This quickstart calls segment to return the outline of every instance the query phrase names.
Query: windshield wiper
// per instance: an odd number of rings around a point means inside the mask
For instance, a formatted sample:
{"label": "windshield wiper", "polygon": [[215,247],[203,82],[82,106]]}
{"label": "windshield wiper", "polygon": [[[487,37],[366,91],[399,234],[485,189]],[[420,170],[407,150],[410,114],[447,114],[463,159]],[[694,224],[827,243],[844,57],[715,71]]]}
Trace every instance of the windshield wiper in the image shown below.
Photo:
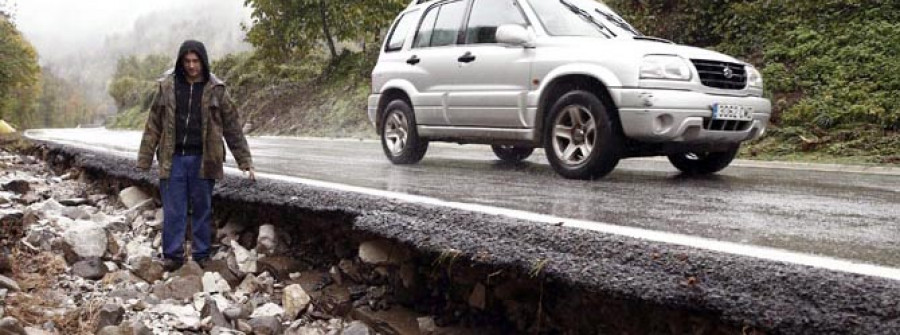
{"label": "windshield wiper", "polygon": [[642,34],[635,29],[629,24],[619,17],[603,11],[599,8],[595,8],[596,12],[601,15],[609,21],[626,31],[630,32],[636,36],[642,36]]}
{"label": "windshield wiper", "polygon": [[559,0],[565,7],[574,13],[580,16],[585,20],[592,24],[598,28],[601,34],[608,38],[616,37],[617,35],[608,27],[594,18],[590,13],[575,5],[570,3],[566,0]]}

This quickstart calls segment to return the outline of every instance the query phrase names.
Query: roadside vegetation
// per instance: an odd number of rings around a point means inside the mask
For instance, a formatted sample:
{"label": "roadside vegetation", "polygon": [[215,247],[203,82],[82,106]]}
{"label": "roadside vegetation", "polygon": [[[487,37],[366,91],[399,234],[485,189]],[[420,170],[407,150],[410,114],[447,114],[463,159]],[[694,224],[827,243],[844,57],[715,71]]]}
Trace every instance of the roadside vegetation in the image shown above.
{"label": "roadside vegetation", "polygon": [[896,37],[900,28],[900,2],[887,0],[809,0],[787,1],[743,1],[713,0],[701,2],[685,0],[652,1],[610,0],[610,4],[645,34],[657,36],[678,42],[717,50],[734,55],[754,64],[762,70],[765,80],[767,96],[772,99],[774,109],[773,126],[765,137],[745,147],[743,158],[865,163],[900,164],[900,75],[900,40]]}
{"label": "roadside vegetation", "polygon": [[0,1],[0,119],[5,121],[15,128],[22,129],[48,127],[74,127],[91,121],[96,110],[87,101],[77,84],[59,77],[51,67],[42,68],[38,62],[38,55],[35,49],[16,27],[13,16],[6,10],[5,1]]}
{"label": "roadside vegetation", "polygon": [[[609,0],[609,4],[645,34],[732,54],[761,68],[766,80],[766,95],[773,100],[774,114],[768,135],[743,147],[742,158],[852,163],[900,164],[900,94],[900,40],[895,37],[900,28],[900,2],[884,0],[712,1],[667,0],[663,1]],[[252,134],[375,138],[364,111],[369,87],[369,74],[377,56],[379,44],[395,15],[409,3],[405,0],[339,2],[319,0],[246,0],[253,10],[251,23],[244,27],[252,50],[222,56],[213,63],[213,71],[228,82]],[[161,63],[172,66],[170,58],[157,62],[125,57],[108,88],[120,114],[107,124],[117,127],[141,128],[146,117],[146,107]],[[122,70],[122,65],[146,67],[133,73]]]}

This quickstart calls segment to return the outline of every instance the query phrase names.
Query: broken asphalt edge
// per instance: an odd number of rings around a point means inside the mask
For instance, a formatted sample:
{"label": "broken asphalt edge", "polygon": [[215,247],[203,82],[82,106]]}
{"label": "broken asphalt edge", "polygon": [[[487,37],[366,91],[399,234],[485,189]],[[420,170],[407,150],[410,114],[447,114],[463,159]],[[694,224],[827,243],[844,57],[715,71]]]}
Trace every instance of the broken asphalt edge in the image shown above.
{"label": "broken asphalt edge", "polygon": [[[632,238],[584,230],[558,227],[499,216],[404,202],[372,196],[262,179],[252,182],[244,178],[228,175],[216,185],[214,197],[221,200],[288,207],[311,213],[340,213],[353,219],[353,230],[401,243],[421,253],[442,254],[450,252],[477,265],[540,276],[548,285],[567,287],[584,295],[583,299],[592,301],[617,300],[636,302],[659,309],[680,311],[715,318],[738,329],[751,329],[769,333],[800,334],[900,334],[900,283],[887,279],[835,272],[804,266],[767,261],[750,257],[729,255],[687,247],[649,242]],[[135,169],[133,160],[37,140],[30,140],[50,153],[49,158],[65,156],[81,169],[155,188],[158,181],[156,172],[142,172]]]}

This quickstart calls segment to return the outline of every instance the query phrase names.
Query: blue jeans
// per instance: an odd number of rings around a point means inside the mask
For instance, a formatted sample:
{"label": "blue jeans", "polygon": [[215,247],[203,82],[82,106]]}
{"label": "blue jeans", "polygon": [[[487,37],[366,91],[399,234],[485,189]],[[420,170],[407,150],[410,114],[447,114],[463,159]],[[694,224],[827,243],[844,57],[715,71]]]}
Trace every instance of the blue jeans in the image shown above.
{"label": "blue jeans", "polygon": [[162,246],[164,258],[179,261],[183,261],[184,250],[183,245],[187,225],[188,205],[191,205],[192,251],[194,260],[201,260],[208,257],[212,238],[210,224],[212,214],[211,201],[215,179],[199,179],[202,156],[186,156],[174,155],[172,162],[172,166],[169,179],[160,179],[160,187],[163,204],[164,217]]}

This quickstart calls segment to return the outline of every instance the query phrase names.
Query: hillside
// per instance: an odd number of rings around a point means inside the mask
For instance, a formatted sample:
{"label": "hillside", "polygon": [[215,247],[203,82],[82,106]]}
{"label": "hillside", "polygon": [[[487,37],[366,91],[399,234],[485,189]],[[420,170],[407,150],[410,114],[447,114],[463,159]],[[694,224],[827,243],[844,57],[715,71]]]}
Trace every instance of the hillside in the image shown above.
{"label": "hillside", "polygon": [[[746,158],[887,164],[900,164],[900,83],[900,40],[895,37],[900,28],[900,1],[878,1],[799,0],[787,2],[714,0],[705,2],[676,0],[649,2],[628,0],[606,1],[645,34],[724,52],[753,63],[762,70],[766,81],[766,96],[772,99],[775,112],[768,136],[745,147],[742,155]],[[216,71],[230,83],[254,134],[269,134],[336,137],[374,137],[374,132],[366,119],[364,109],[369,88],[368,74],[377,56],[369,45],[379,42],[368,29],[346,34],[336,53],[321,42],[302,47],[294,44],[297,40],[278,35],[254,34],[252,28],[248,35],[256,48],[253,52],[228,56],[214,65]],[[290,29],[292,22],[259,14],[263,10],[277,11],[292,6],[289,2],[274,1],[283,7],[256,9],[254,27],[264,26],[268,29]],[[378,31],[383,31],[391,19],[382,19]]]}

